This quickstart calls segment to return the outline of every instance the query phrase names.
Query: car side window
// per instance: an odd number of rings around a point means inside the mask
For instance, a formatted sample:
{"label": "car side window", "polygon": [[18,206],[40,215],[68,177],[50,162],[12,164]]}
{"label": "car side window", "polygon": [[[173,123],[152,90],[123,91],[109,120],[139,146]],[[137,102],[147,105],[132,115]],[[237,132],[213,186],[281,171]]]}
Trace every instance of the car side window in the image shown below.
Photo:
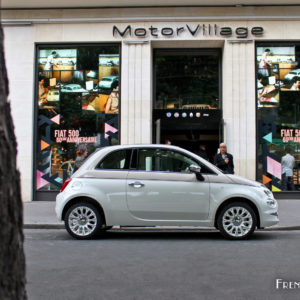
{"label": "car side window", "polygon": [[118,150],[111,153],[110,153],[101,160],[96,167],[96,169],[103,169],[120,170],[124,170],[129,169],[130,160],[131,154],[131,149],[126,149],[122,150]]}
{"label": "car side window", "polygon": [[138,152],[138,159],[137,168],[138,170],[151,171],[176,172],[180,172],[189,173],[189,166],[192,164],[199,166],[199,163],[189,157],[182,154],[178,152],[164,149],[140,149]]}

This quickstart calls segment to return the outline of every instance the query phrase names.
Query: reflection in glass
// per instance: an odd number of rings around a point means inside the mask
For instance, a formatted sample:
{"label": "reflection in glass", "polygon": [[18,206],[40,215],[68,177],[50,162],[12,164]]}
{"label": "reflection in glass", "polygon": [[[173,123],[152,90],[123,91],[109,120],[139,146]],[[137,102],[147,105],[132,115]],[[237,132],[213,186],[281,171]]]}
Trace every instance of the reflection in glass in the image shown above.
{"label": "reflection in glass", "polygon": [[[69,48],[65,47],[46,48],[39,47],[37,61],[38,65],[37,100],[38,107],[37,156],[36,189],[40,191],[59,190],[63,182],[73,174],[76,152],[80,145],[86,145],[89,154],[93,152],[96,148],[119,143],[119,122],[118,118],[119,96],[119,46],[81,46]],[[108,77],[110,81],[104,86],[99,84]]]}
{"label": "reflection in glass", "polygon": [[[278,192],[287,190],[292,191],[300,191],[300,89],[300,70],[298,66],[300,59],[300,45],[296,43],[292,45],[291,43],[265,43],[257,47],[257,97],[258,139],[258,178],[271,189]],[[263,75],[262,61],[267,49],[271,50],[265,56],[268,61],[267,75]]]}
{"label": "reflection in glass", "polygon": [[165,51],[161,50],[155,52],[155,84],[156,88],[155,93],[155,109],[172,109],[176,108],[185,109],[214,109],[219,108],[219,57],[217,53],[211,52],[206,53],[199,51]]}

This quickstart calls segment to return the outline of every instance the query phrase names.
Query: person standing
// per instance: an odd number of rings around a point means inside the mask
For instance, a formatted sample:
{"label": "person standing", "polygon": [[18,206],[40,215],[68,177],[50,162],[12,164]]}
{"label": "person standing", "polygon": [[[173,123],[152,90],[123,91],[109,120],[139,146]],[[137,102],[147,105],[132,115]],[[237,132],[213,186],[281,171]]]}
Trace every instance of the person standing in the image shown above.
{"label": "person standing", "polygon": [[288,147],[287,152],[287,154],[283,156],[281,160],[282,172],[282,189],[283,191],[290,190],[295,190],[293,176],[293,169],[295,165],[295,158],[290,154],[290,150]]}
{"label": "person standing", "polygon": [[227,147],[225,143],[221,143],[219,147],[220,151],[219,153],[215,155],[214,160],[214,165],[215,165],[219,168],[226,174],[234,174],[234,169],[233,156],[229,153],[227,151]]}
{"label": "person standing", "polygon": [[209,161],[208,154],[207,156],[206,149],[206,145],[202,144],[200,144],[199,149],[199,150],[194,153],[201,157],[208,161]]}
{"label": "person standing", "polygon": [[53,67],[55,64],[54,59],[56,55],[56,51],[52,51],[52,52],[47,58],[47,59],[46,63],[44,67],[44,71],[47,71],[47,73],[46,73],[49,78],[52,77],[52,72],[50,71],[53,71]]}
{"label": "person standing", "polygon": [[78,170],[83,163],[85,159],[86,158],[88,153],[87,148],[85,144],[81,144],[83,145],[79,145],[78,149],[76,153],[76,157],[75,161],[74,172]]}
{"label": "person standing", "polygon": [[269,72],[269,67],[273,66],[272,65],[272,63],[268,61],[268,56],[270,53],[270,49],[265,49],[263,54],[262,55],[259,65],[258,73],[259,73],[264,76],[267,77],[270,75]]}

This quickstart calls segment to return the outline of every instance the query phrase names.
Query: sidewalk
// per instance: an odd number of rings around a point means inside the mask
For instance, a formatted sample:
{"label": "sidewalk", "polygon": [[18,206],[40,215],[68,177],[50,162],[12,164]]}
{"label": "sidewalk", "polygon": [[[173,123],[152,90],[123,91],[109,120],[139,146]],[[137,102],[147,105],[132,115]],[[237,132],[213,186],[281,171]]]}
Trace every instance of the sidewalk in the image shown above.
{"label": "sidewalk", "polygon": [[[24,228],[39,228],[43,229],[52,228],[64,228],[63,222],[59,222],[56,217],[54,207],[55,209],[55,201],[37,201],[33,202],[23,203],[24,209]],[[275,229],[282,230],[300,230],[300,200],[277,200],[279,205],[279,216],[280,222],[275,226],[271,227],[274,231]]]}

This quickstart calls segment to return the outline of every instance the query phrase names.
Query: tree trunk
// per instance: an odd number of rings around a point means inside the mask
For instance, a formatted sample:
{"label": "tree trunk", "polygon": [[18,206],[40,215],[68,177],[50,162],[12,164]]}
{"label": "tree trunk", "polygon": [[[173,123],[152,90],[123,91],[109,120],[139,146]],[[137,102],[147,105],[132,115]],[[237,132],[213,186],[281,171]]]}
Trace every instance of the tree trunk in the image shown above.
{"label": "tree trunk", "polygon": [[11,116],[10,105],[7,101],[8,92],[8,82],[4,57],[3,31],[0,23],[0,300],[11,300],[16,299],[18,300],[27,299],[25,284],[25,260],[23,248],[23,243],[24,239],[23,232],[22,202],[21,198],[20,189],[19,173],[16,168],[16,161],[17,147],[13,124]]}

